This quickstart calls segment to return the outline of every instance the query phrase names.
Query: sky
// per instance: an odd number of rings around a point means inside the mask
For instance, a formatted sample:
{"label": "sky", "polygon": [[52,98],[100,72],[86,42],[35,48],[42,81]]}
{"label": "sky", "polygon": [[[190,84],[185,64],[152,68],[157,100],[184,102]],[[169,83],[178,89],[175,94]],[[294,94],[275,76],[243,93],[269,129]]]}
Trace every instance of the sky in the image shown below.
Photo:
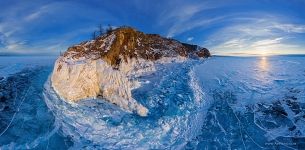
{"label": "sky", "polygon": [[100,24],[106,27],[109,24],[115,27],[126,25],[137,29],[146,33],[156,33],[166,37],[170,37],[183,42],[199,45],[208,48],[213,54],[220,55],[291,54],[305,54],[305,0],[165,0],[51,0],[0,0],[0,54],[39,55],[57,55],[61,52],[65,51],[68,47],[86,40],[90,40],[92,33]]}

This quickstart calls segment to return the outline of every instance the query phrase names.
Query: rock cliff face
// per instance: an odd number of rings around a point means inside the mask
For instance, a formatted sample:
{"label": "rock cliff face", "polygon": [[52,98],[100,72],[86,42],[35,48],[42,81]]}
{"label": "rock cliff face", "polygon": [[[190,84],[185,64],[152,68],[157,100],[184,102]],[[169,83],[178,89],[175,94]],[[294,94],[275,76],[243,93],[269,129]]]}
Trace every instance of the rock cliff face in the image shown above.
{"label": "rock cliff face", "polygon": [[208,50],[195,45],[186,44],[172,39],[167,39],[155,34],[145,34],[128,27],[116,29],[94,40],[84,42],[71,47],[61,56],[56,61],[51,79],[53,88],[60,97],[70,102],[76,102],[83,99],[101,97],[119,106],[129,112],[134,112],[142,116],[146,116],[148,111],[145,107],[132,98],[131,89],[136,88],[140,85],[134,78],[143,74],[151,72],[155,70],[154,63],[166,63],[166,60],[183,60],[190,58],[211,57]]}

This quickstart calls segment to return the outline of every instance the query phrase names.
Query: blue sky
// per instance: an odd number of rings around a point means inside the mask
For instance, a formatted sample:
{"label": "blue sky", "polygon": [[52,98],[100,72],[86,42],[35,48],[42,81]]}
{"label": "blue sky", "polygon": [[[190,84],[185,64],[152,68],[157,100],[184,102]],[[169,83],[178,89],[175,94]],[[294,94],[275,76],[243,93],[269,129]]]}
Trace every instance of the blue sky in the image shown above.
{"label": "blue sky", "polygon": [[305,0],[206,0],[183,0],[81,0],[33,0],[29,1],[21,0],[0,0],[0,53],[35,54],[53,54],[57,55],[60,51],[64,51],[70,46],[85,40],[89,40],[93,31],[101,24],[105,26],[109,24],[116,26],[126,25],[134,27],[146,33],[157,33],[167,37],[172,37],[181,41],[199,45],[207,48],[211,50],[213,54],[229,55],[248,54],[290,54],[305,53]]}

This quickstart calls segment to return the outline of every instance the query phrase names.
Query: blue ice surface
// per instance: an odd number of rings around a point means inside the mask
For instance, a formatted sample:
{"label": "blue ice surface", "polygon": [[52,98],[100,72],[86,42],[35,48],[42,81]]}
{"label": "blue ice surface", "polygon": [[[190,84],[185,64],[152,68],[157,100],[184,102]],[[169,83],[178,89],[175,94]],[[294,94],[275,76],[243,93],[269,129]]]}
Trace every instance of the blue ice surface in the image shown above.
{"label": "blue ice surface", "polygon": [[58,127],[54,126],[55,119],[52,113],[48,109],[43,99],[43,86],[53,68],[55,57],[29,57],[31,56],[23,57],[0,57],[2,69],[0,71],[7,75],[5,79],[0,80],[0,143],[0,149],[67,149],[70,142],[69,139],[61,135]]}
{"label": "blue ice surface", "polygon": [[200,129],[200,124],[203,118],[201,112],[201,102],[195,101],[199,91],[193,90],[191,84],[195,81],[189,73],[190,69],[199,61],[191,61],[184,63],[175,63],[157,66],[158,71],[150,75],[142,77],[138,80],[149,80],[150,82],[143,86],[133,91],[133,97],[145,106],[150,110],[148,117],[141,117],[135,114],[129,114],[120,109],[116,106],[108,103],[100,99],[86,100],[74,105],[66,103],[56,95],[49,81],[45,85],[45,101],[54,114],[58,122],[62,129],[63,135],[70,136],[74,142],[72,149],[80,148],[97,149],[103,148],[110,149],[162,149],[173,148],[178,149],[182,147],[195,137]]}
{"label": "blue ice surface", "polygon": [[196,67],[196,73],[204,93],[206,93],[205,101],[210,105],[206,114],[204,123],[201,130],[201,134],[197,136],[195,140],[189,142],[187,147],[190,149],[305,149],[305,73],[305,56],[299,55],[292,56],[273,56],[251,57],[215,57]]}
{"label": "blue ice surface", "polygon": [[[304,128],[305,120],[305,56],[235,57],[219,57],[215,56],[205,61],[192,61],[185,63],[175,63],[158,67],[158,72],[137,79],[146,83],[141,87],[132,91],[133,97],[149,109],[150,113],[148,117],[140,117],[136,115],[127,113],[116,106],[100,99],[91,99],[85,100],[78,104],[67,103],[59,98],[52,88],[48,78],[53,68],[54,58],[24,58],[20,57],[16,60],[7,58],[0,60],[0,70],[12,70],[12,73],[5,71],[6,77],[0,81],[0,149],[99,149],[103,148],[114,149],[301,149],[305,148]],[[6,68],[15,64],[19,67]]]}

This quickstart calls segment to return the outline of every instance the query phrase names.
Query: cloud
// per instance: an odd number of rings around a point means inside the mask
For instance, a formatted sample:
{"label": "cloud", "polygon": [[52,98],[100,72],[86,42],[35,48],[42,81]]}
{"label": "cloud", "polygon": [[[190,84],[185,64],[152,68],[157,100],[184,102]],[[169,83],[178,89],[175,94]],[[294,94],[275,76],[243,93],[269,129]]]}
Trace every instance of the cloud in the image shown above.
{"label": "cloud", "polygon": [[33,21],[33,20],[38,18],[43,15],[44,11],[40,10],[36,11],[31,14],[30,14],[24,18],[26,21]]}
{"label": "cloud", "polygon": [[221,46],[221,47],[226,48],[239,48],[244,47],[245,39],[235,38],[237,39],[232,39],[228,41],[225,41]]}
{"label": "cloud", "polygon": [[159,24],[161,25],[165,25],[169,26],[168,30],[167,31],[167,37],[171,37],[175,36],[199,26],[207,25],[219,19],[219,17],[212,18],[208,18],[203,15],[205,11],[213,9],[222,5],[214,3],[211,1],[189,2],[174,1],[174,3],[169,3],[166,7],[166,11],[165,11],[160,15]]}
{"label": "cloud", "polygon": [[[3,21],[0,24],[0,34],[2,35],[0,41],[1,39],[2,46],[0,46],[0,52],[19,52],[25,50],[25,47],[27,43],[23,36],[22,36],[21,32],[27,32],[27,28],[30,24],[26,22],[31,20],[29,19],[35,19],[33,18],[38,17],[38,12],[32,13],[29,12],[36,9],[34,5],[33,5],[31,10],[26,10],[27,6],[23,5],[22,5],[18,3],[15,7],[11,7],[7,6],[8,11],[5,12],[0,14],[0,19],[1,17]],[[19,12],[22,11],[22,13]]]}
{"label": "cloud", "polygon": [[271,26],[273,29],[277,29],[290,33],[305,33],[305,25],[291,24],[275,24]]}
{"label": "cloud", "polygon": [[13,50],[20,49],[26,44],[26,41],[19,41],[13,42],[15,41],[10,41],[6,44],[6,48],[9,50]]}
{"label": "cloud", "polygon": [[219,21],[226,17],[221,16],[223,17],[217,17],[209,19],[200,19],[193,21],[186,22],[179,24],[179,23],[174,25],[168,30],[167,37],[172,37],[180,34],[193,29],[197,27],[201,27],[202,28],[206,26],[214,24]]}
{"label": "cloud", "polygon": [[282,42],[280,41],[284,38],[277,38],[273,39],[267,39],[261,40],[254,42],[253,43],[251,46],[252,47],[262,47],[278,44]]}
{"label": "cloud", "polygon": [[187,40],[189,42],[193,40],[195,38],[193,37],[188,37]]}
{"label": "cloud", "polygon": [[[120,25],[130,25],[148,33],[161,33],[169,37],[173,37],[177,39],[194,43],[208,48],[215,52],[223,53],[224,52],[257,50],[264,49],[279,49],[282,47],[293,49],[298,49],[303,46],[305,34],[304,13],[291,6],[303,7],[296,2],[291,2],[288,7],[286,2],[279,2],[275,7],[269,7],[274,3],[268,2],[262,3],[246,1],[215,1],[211,0],[203,1],[198,0],[190,1],[177,0],[163,1],[160,4],[155,2],[134,0],[128,1],[101,1],[95,0],[88,2],[84,2],[79,0],[71,1],[46,0],[46,1],[33,0],[34,2],[24,2],[12,3],[10,1],[4,6],[0,5],[2,11],[0,14],[0,52],[39,52],[44,51],[56,53],[61,50],[65,50],[68,46],[89,38],[91,33],[98,23]],[[116,4],[121,2],[122,6]],[[288,9],[277,9],[284,7]],[[260,7],[265,4],[267,7]]]}
{"label": "cloud", "polygon": [[269,16],[271,15],[258,18],[254,17],[248,18],[241,18],[237,17],[232,19],[232,24],[225,26],[209,36],[207,39],[213,39],[205,41],[202,45],[207,45],[217,53],[222,54],[234,52],[260,53],[263,51],[267,51],[263,53],[274,53],[282,51],[285,48],[290,50],[301,49],[300,45],[292,44],[292,42],[295,38],[296,34],[300,34],[305,33],[305,26],[301,24],[294,24],[285,22],[284,20],[276,16]]}
{"label": "cloud", "polygon": [[[82,27],[77,27],[65,24],[63,25],[65,21],[71,23],[65,17],[66,11],[71,11],[69,7],[66,7],[72,5],[76,6],[78,4],[73,4],[66,2],[59,2],[53,1],[50,3],[43,3],[39,5],[28,3],[21,5],[16,5],[15,7],[11,7],[9,10],[4,13],[0,14],[0,18],[3,20],[0,24],[0,53],[52,53],[56,53],[60,51],[64,51],[71,43],[77,41],[76,39],[84,35],[90,34],[96,27],[91,25],[87,25]],[[56,29],[52,32],[58,32],[55,27],[61,30],[68,28],[60,34],[56,34],[51,35],[50,28],[51,30]],[[59,25],[56,27],[54,23],[54,19]],[[31,6],[31,9],[24,9]],[[75,9],[72,13],[76,13]],[[82,19],[82,16],[77,18]],[[22,13],[19,12],[22,10]]]}

